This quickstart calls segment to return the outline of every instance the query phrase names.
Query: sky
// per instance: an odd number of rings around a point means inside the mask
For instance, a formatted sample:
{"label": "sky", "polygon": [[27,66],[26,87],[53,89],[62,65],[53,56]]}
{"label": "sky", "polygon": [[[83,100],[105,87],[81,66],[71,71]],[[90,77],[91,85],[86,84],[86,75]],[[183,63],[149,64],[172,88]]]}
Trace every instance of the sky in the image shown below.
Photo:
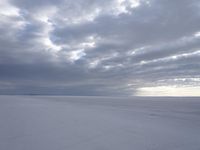
{"label": "sky", "polygon": [[0,0],[0,94],[18,94],[73,95],[80,96],[84,95],[99,96],[200,96],[200,0]]}

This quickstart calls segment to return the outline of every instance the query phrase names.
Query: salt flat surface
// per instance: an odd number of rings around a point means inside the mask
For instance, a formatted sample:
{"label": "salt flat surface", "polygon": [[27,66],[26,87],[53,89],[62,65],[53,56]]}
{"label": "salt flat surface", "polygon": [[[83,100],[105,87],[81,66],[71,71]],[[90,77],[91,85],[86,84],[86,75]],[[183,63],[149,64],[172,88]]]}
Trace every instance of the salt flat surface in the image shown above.
{"label": "salt flat surface", "polygon": [[200,98],[157,98],[149,97],[144,98],[140,97],[126,98],[87,97],[45,96],[0,96],[0,150],[200,150]]}

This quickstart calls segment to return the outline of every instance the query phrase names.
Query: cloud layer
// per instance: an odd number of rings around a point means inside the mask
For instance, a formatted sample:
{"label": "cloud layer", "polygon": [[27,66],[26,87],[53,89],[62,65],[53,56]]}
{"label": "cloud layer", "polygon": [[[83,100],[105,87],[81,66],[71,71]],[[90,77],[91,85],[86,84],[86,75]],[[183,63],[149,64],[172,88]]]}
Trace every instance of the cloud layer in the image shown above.
{"label": "cloud layer", "polygon": [[1,0],[0,6],[0,94],[54,94],[77,95],[136,95],[140,89],[165,86],[182,87],[200,87],[200,2],[197,0],[178,0],[174,1],[164,0],[92,0],[78,0],[74,1],[70,0],[19,0]]}

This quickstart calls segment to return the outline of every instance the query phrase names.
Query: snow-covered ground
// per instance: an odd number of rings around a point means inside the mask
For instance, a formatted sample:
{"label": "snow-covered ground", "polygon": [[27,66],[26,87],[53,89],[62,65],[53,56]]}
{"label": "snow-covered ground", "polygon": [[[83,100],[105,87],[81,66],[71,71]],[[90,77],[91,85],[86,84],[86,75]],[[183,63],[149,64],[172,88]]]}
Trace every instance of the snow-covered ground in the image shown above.
{"label": "snow-covered ground", "polygon": [[149,97],[117,98],[95,97],[76,97],[54,96],[0,96],[0,150],[200,150],[200,98],[157,98]]}

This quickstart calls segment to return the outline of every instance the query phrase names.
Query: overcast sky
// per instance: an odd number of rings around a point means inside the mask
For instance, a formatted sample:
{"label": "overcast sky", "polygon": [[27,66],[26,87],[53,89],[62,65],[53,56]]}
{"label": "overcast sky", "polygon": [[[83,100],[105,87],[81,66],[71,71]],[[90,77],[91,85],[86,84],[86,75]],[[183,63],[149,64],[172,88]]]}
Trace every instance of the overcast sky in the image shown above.
{"label": "overcast sky", "polygon": [[200,95],[200,0],[0,0],[0,94],[54,94],[77,95],[116,95],[122,96],[141,95],[165,95],[169,96],[178,95],[180,96],[187,95],[191,96]]}

